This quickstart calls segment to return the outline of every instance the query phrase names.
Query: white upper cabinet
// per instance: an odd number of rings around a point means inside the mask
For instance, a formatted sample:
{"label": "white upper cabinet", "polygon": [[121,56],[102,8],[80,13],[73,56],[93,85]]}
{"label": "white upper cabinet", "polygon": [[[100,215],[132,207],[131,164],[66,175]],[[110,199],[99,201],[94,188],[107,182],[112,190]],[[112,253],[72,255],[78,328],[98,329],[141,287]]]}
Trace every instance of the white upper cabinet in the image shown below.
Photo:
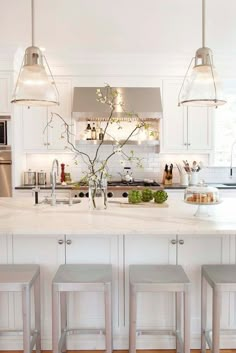
{"label": "white upper cabinet", "polygon": [[[72,98],[72,94],[71,81],[66,79],[64,80],[61,79],[56,81],[57,88],[59,92],[59,97],[60,105],[58,106],[49,107],[48,112],[48,121],[50,122],[51,116],[52,118],[52,113],[56,113],[60,115],[70,126],[71,124],[71,118]],[[48,137],[49,143],[48,148],[58,150],[64,150],[67,145],[66,140],[66,136],[62,133],[66,130],[63,122],[57,115],[53,115],[53,119],[52,123],[48,127]]]}
{"label": "white upper cabinet", "polygon": [[171,80],[164,80],[163,85],[163,110],[162,133],[162,152],[200,152],[202,153],[211,151],[212,146],[212,111],[210,108],[200,107],[189,107],[189,108],[178,106],[178,96],[182,83],[182,79],[173,79]]}
{"label": "white upper cabinet", "polygon": [[23,119],[22,123],[23,133],[22,135],[23,139],[23,150],[38,150],[40,151],[47,150],[48,136],[47,130],[46,125],[47,127],[47,108],[43,107],[23,107],[22,110]]}
{"label": "white upper cabinet", "polygon": [[11,80],[9,76],[1,76],[0,79],[0,115],[7,115],[11,114],[11,102],[10,104],[11,98]]}
{"label": "white upper cabinet", "polygon": [[23,108],[23,149],[26,151],[33,151],[38,152],[55,150],[56,151],[64,151],[67,145],[66,140],[66,136],[62,136],[65,129],[63,122],[58,116],[54,115],[52,119],[52,113],[57,113],[69,124],[71,124],[71,100],[72,98],[71,81],[67,79],[62,80],[57,80],[56,82],[60,98],[60,105],[48,108],[40,107],[32,107],[29,109],[26,107]]}

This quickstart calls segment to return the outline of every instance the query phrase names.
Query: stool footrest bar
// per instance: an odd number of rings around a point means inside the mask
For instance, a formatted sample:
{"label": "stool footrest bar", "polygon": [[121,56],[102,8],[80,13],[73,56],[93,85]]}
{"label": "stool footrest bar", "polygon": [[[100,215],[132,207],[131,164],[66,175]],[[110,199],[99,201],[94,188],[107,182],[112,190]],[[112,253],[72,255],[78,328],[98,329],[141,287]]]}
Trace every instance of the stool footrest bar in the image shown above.
{"label": "stool footrest bar", "polygon": [[100,329],[82,329],[72,328],[74,329],[69,329],[65,330],[67,336],[68,335],[78,335],[82,334],[80,335],[87,334],[96,334],[105,335],[105,330],[104,328]]}
{"label": "stool footrest bar", "polygon": [[141,329],[143,330],[136,330],[136,333],[138,336],[143,335],[165,335],[176,336],[176,332],[172,330],[161,329],[157,330],[153,330],[145,329],[146,330]]}

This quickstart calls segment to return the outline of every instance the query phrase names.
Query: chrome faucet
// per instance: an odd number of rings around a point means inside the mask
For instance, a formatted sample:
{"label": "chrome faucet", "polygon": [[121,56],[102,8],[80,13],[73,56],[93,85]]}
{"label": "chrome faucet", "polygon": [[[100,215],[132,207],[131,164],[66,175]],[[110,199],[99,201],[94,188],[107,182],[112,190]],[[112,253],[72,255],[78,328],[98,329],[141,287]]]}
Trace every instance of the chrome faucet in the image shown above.
{"label": "chrome faucet", "polygon": [[[52,188],[51,199],[52,197],[51,205],[54,206],[56,205],[56,192],[55,194],[56,182],[57,177],[59,174],[59,163],[57,159],[54,159],[52,163],[51,174],[51,182]],[[56,172],[55,169],[55,165],[56,167]]]}
{"label": "chrome faucet", "polygon": [[232,179],[233,173],[233,154],[234,148],[236,144],[236,140],[235,140],[232,145],[231,148],[231,155],[230,170],[230,176]]}

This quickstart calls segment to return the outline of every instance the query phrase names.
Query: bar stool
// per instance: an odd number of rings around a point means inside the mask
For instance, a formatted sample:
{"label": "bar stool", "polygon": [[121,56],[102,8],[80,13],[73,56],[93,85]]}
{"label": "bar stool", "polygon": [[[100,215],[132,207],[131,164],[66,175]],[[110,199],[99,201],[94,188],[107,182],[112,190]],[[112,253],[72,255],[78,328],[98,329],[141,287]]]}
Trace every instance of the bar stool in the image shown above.
{"label": "bar stool", "polygon": [[[182,267],[178,265],[131,265],[129,269],[130,275],[130,318],[129,349],[130,353],[136,353],[136,333],[141,334],[175,335],[176,339],[176,348],[178,352],[190,353],[190,303],[189,299],[190,291],[190,282]],[[137,293],[140,292],[171,292],[175,293],[176,299],[176,328],[174,331],[166,330],[136,330]],[[184,341],[181,336],[182,319],[182,297],[183,295],[184,309]]]}
{"label": "bar stool", "polygon": [[[3,264],[4,265],[0,265],[0,292],[22,292],[22,306],[23,326],[23,330],[0,330],[0,335],[3,336],[6,334],[12,333],[23,334],[23,345],[24,353],[31,353],[35,345],[36,347],[36,353],[40,353],[41,349],[40,319],[40,269],[39,265],[29,264],[11,264],[7,265]],[[31,325],[31,290],[32,286],[34,289],[34,302],[35,324],[35,328],[32,332]]]}
{"label": "bar stool", "polygon": [[[201,345],[202,353],[206,353],[206,342],[213,353],[218,353],[220,350],[220,332],[230,333],[235,334],[236,330],[220,330],[221,297],[223,292],[236,292],[236,265],[203,265],[201,275],[202,284],[201,291]],[[213,300],[212,317],[212,330],[207,329],[207,290],[208,284],[212,289]],[[212,333],[212,339],[211,336],[211,331]]]}
{"label": "bar stool", "polygon": [[[67,264],[60,266],[53,280],[52,287],[52,339],[53,353],[64,352],[66,351],[66,338],[67,334],[92,334],[101,333],[105,334],[106,350],[107,353],[112,353],[112,266],[108,264],[103,265],[99,264]],[[105,329],[71,329],[67,327],[67,308],[66,293],[68,292],[103,292],[105,300]],[[59,322],[61,329],[61,334],[59,331]]]}

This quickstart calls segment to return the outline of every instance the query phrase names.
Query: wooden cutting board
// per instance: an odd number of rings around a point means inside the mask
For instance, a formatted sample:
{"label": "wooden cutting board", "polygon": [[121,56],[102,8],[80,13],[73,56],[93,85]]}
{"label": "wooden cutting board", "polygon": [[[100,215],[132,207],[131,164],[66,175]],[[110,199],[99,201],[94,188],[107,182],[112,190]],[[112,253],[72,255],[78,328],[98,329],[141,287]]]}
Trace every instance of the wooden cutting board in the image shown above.
{"label": "wooden cutting board", "polygon": [[148,202],[143,202],[136,204],[129,203],[126,201],[118,201],[112,200],[108,202],[111,203],[121,204],[120,205],[121,207],[128,208],[132,207],[133,208],[168,208],[169,206],[166,202],[162,203]]}

